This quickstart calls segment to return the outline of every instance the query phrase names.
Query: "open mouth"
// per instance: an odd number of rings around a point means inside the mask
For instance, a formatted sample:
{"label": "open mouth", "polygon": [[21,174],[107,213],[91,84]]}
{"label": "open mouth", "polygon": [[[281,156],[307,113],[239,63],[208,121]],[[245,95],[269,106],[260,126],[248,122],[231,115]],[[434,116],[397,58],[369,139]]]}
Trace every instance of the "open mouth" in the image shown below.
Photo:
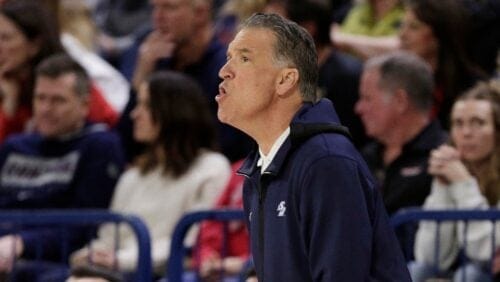
{"label": "open mouth", "polygon": [[222,85],[219,85],[219,91],[218,96],[217,94],[215,98],[216,100],[218,102],[225,96],[226,96],[227,93],[225,89]]}

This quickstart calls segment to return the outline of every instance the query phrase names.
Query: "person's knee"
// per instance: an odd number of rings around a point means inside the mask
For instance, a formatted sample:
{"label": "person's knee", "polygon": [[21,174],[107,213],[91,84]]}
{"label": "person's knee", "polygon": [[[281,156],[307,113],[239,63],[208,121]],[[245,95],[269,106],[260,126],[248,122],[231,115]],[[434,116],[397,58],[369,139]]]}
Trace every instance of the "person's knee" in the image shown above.
{"label": "person's knee", "polygon": [[420,262],[412,261],[408,263],[408,269],[410,273],[411,278],[413,282],[423,282],[430,278],[435,277],[437,274],[436,268],[431,265]]}
{"label": "person's knee", "polygon": [[490,275],[482,265],[475,263],[469,263],[459,268],[455,273],[453,277],[453,281],[456,282],[466,281],[477,282],[488,282],[492,281],[492,275]]}

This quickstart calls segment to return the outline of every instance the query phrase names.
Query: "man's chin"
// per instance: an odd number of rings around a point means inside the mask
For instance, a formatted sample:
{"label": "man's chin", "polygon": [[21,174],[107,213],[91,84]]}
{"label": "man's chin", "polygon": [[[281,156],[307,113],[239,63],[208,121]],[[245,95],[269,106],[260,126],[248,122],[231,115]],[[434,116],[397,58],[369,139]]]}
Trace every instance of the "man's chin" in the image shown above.
{"label": "man's chin", "polygon": [[232,121],[229,117],[219,110],[217,114],[218,119],[220,122],[233,127],[237,127],[235,126],[234,126]]}
{"label": "man's chin", "polygon": [[44,132],[38,131],[39,134],[44,138],[49,139],[53,139],[58,137],[57,135],[51,132]]}
{"label": "man's chin", "polygon": [[55,131],[49,128],[39,126],[36,128],[36,132],[40,135],[45,138],[52,138],[56,136],[56,135]]}
{"label": "man's chin", "polygon": [[225,114],[224,116],[224,112],[223,114],[220,109],[219,109],[217,113],[217,117],[220,122],[227,124],[227,120]]}

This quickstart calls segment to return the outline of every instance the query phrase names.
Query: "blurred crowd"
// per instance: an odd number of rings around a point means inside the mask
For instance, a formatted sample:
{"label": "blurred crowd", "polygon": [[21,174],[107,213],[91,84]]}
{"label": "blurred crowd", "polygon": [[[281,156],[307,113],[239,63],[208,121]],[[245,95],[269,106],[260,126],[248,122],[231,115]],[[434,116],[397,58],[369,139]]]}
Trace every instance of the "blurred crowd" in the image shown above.
{"label": "blurred crowd", "polygon": [[[313,36],[318,54],[319,77],[317,95],[331,100],[343,125],[349,128],[354,143],[363,155],[378,183],[389,216],[406,207],[429,209],[484,209],[500,206],[500,6],[497,0],[128,0],[2,0],[0,4],[0,209],[56,209],[105,208],[118,212],[139,214],[151,231],[153,264],[156,275],[161,276],[168,257],[168,248],[175,224],[185,212],[215,208],[242,208],[242,177],[236,174],[242,159],[256,146],[248,136],[218,120],[215,96],[219,93],[220,69],[226,62],[226,49],[238,30],[238,24],[254,13],[275,13],[298,23]],[[397,232],[414,280],[419,281],[438,276],[451,277],[463,267],[469,267],[470,281],[483,281],[481,276],[500,272],[500,253],[490,268],[491,225],[477,223],[467,228],[473,240],[469,245],[469,265],[457,266],[463,226],[446,226],[440,234],[442,242],[438,270],[429,266],[434,258],[429,251],[436,239],[435,225],[424,223]],[[217,281],[220,272],[238,274],[249,260],[248,235],[242,221],[229,224],[229,244],[223,259],[221,252],[222,225],[207,222],[189,234],[188,239],[194,247],[191,268],[199,270],[206,281]],[[134,270],[138,250],[130,230],[119,229],[123,242],[115,253],[111,226],[102,226],[95,230],[94,252],[83,247],[87,240],[76,231],[71,234],[71,254],[66,258],[73,268],[92,262],[106,269],[112,269],[117,263],[123,271]],[[0,231],[0,272],[11,272],[13,260],[5,258],[15,245],[16,257],[29,259],[34,257],[33,242],[40,239],[57,249],[57,232],[22,230],[17,235]],[[46,260],[52,260],[59,255],[48,253]]]}

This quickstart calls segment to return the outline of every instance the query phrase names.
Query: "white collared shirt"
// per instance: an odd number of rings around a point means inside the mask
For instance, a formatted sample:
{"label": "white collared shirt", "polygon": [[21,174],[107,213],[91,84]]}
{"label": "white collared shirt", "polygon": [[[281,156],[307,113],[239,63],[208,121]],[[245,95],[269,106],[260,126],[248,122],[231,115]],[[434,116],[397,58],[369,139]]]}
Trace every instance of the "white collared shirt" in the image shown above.
{"label": "white collared shirt", "polygon": [[267,156],[263,154],[260,148],[259,149],[259,153],[260,157],[257,163],[257,164],[261,169],[261,174],[263,174],[266,169],[272,161],[277,153],[279,149],[283,144],[287,138],[290,134],[290,127],[287,127],[287,128],[277,139],[272,146]]}

